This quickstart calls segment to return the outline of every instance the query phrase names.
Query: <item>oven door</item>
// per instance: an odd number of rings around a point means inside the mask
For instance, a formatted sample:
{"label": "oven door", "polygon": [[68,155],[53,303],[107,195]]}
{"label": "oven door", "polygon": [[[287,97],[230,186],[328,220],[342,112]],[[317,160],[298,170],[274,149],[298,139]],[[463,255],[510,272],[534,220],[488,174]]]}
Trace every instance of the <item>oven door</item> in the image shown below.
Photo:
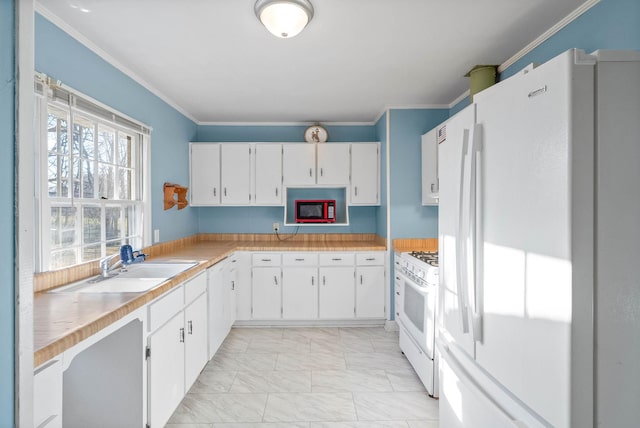
{"label": "oven door", "polygon": [[403,325],[408,332],[419,345],[430,359],[434,359],[435,335],[435,313],[436,295],[437,287],[431,285],[426,287],[422,287],[418,285],[411,279],[403,275],[402,288],[402,303],[400,319]]}

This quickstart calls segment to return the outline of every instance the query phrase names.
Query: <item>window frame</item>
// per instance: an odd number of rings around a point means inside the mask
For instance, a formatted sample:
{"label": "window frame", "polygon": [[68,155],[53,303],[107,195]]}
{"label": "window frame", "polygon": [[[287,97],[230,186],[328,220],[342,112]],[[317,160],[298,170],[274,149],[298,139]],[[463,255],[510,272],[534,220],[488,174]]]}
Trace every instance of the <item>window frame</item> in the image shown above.
{"label": "window frame", "polygon": [[[121,244],[130,243],[140,248],[151,245],[150,141],[151,128],[95,100],[45,76],[37,74],[35,82],[36,128],[36,181],[35,198],[36,230],[35,265],[38,272],[68,268],[94,261],[116,252]],[[49,105],[66,114],[67,126],[69,173],[66,196],[49,196],[49,167],[48,124]],[[82,175],[79,179],[79,194],[75,195],[75,168],[84,169],[75,165],[73,150],[74,118],[79,116],[93,124],[94,153],[92,159],[80,156],[79,160],[91,162],[95,179],[93,185],[94,190],[93,197],[87,198],[82,194]],[[73,251],[76,262],[68,266],[51,267],[52,251],[63,250],[64,246],[54,246],[52,240],[52,208],[72,207],[76,209],[74,229],[74,243],[66,248]],[[94,243],[87,243],[84,238],[83,213],[85,207],[96,207],[100,209],[100,239]],[[110,162],[99,161],[98,147],[100,138],[98,133],[101,128],[112,130],[114,137],[114,152]],[[99,193],[99,166],[113,167],[113,199],[102,199]],[[131,137],[131,143],[138,147],[131,151],[132,160],[128,166],[118,166],[118,137],[121,133]],[[105,214],[109,207],[120,207],[119,235],[116,239],[106,239],[107,228]],[[120,199],[118,172],[123,169],[133,171],[136,177],[130,188],[130,199]],[[83,252],[92,246],[100,248],[98,257],[85,260]],[[133,225],[125,226],[125,221],[133,218]]]}

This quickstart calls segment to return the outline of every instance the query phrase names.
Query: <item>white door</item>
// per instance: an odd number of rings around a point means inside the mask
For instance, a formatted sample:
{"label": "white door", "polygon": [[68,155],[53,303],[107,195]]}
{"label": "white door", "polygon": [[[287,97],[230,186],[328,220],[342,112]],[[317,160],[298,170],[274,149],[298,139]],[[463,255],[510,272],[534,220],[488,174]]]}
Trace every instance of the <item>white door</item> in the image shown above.
{"label": "white door", "polygon": [[384,266],[367,266],[365,267],[357,267],[356,272],[356,318],[384,318],[385,316],[384,275]]}
{"label": "white door", "polygon": [[220,144],[205,143],[199,144],[192,143],[190,146],[190,196],[191,204],[195,206],[210,205],[220,205]]}
{"label": "white door", "polygon": [[319,269],[319,315],[320,319],[350,319],[355,317],[355,267],[350,267],[324,267]]}
{"label": "white door", "polygon": [[225,328],[224,315],[225,305],[224,282],[223,269],[226,262],[221,262],[208,269],[208,293],[209,305],[208,309],[209,317],[209,358],[212,358],[226,337],[227,332]]}
{"label": "white door", "polygon": [[312,185],[316,183],[316,174],[315,170],[316,164],[316,145],[314,144],[290,143],[292,144],[283,144],[283,181],[285,185]]}
{"label": "white door", "polygon": [[462,147],[469,144],[475,122],[475,105],[471,105],[458,113],[443,125],[446,127],[446,139],[439,144],[438,154],[439,172],[439,213],[438,217],[439,237],[439,280],[440,284],[439,305],[439,326],[447,331],[455,340],[456,344],[462,348],[471,357],[475,357],[475,351],[473,339],[470,333],[468,314],[464,309],[467,301],[459,280],[462,259],[459,246],[463,240],[459,237],[461,224],[460,197],[462,166],[464,153]]}
{"label": "white door", "polygon": [[184,311],[185,327],[185,394],[193,384],[204,367],[208,360],[207,337],[208,333],[207,324],[207,294],[204,293],[188,306]]}
{"label": "white door", "polygon": [[278,267],[266,267],[262,268],[252,268],[252,317],[257,320],[268,319],[280,319],[282,314],[282,298],[281,269]]}
{"label": "white door", "polygon": [[185,391],[184,365],[185,361],[184,342],[184,316],[181,312],[176,315],[165,325],[149,336],[148,343],[151,349],[151,356],[148,362],[148,399],[149,422],[152,427],[164,427],[168,420],[183,398]]}
{"label": "white door", "polygon": [[317,184],[330,185],[349,185],[350,165],[349,143],[332,143],[330,144],[317,144]]}
{"label": "white door", "polygon": [[282,144],[256,144],[254,148],[255,152],[255,204],[260,205],[282,205]]}
{"label": "white door", "polygon": [[422,166],[422,205],[438,205],[438,187],[437,154],[437,131],[440,126],[430,131],[422,136],[421,146]]}
{"label": "white door", "polygon": [[317,268],[313,267],[284,267],[282,271],[283,273],[283,289],[282,293],[283,299],[283,319],[318,319],[318,289]]}
{"label": "white door", "polygon": [[379,166],[379,143],[351,143],[351,172],[350,205],[377,205],[380,203],[379,198],[379,185],[380,181]]}
{"label": "white door", "polygon": [[248,205],[251,200],[251,145],[240,143],[225,143],[221,145],[221,178],[222,194],[221,199],[223,205]]}
{"label": "white door", "polygon": [[[532,70],[504,81],[477,99],[477,120],[483,135],[478,151],[481,182],[477,184],[482,215],[477,219],[478,227],[475,262],[482,261],[475,286],[475,292],[479,297],[477,313],[482,322],[482,334],[476,345],[476,360],[488,372],[553,426],[566,427],[570,425],[571,334],[572,306],[571,158],[572,112],[570,100],[581,81],[573,74],[574,67],[591,70],[593,65],[574,66],[574,57],[570,51]],[[588,91],[593,91],[592,77],[580,90],[579,95],[589,100]],[[469,285],[469,295],[474,294],[474,286]],[[574,144],[589,144],[587,139]]]}

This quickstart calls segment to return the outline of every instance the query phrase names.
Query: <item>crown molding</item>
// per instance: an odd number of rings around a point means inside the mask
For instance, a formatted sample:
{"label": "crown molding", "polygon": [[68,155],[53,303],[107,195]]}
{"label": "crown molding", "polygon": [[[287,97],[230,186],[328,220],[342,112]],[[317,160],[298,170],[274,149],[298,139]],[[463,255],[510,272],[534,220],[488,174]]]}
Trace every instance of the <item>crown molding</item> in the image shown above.
{"label": "crown molding", "polygon": [[198,125],[196,118],[155,87],[117,60],[86,37],[81,33],[69,25],[39,2],[35,1],[35,11],[41,15],[104,60],[156,96],[171,107]]}
{"label": "crown molding", "polygon": [[501,73],[516,62],[521,59],[550,38],[601,1],[599,0],[588,0],[581,5],[550,28],[508,59],[498,67],[498,72]]}
{"label": "crown molding", "polygon": [[460,95],[449,104],[448,107],[450,109],[454,107],[460,102],[464,100],[466,98],[470,96],[470,90],[468,89]]}

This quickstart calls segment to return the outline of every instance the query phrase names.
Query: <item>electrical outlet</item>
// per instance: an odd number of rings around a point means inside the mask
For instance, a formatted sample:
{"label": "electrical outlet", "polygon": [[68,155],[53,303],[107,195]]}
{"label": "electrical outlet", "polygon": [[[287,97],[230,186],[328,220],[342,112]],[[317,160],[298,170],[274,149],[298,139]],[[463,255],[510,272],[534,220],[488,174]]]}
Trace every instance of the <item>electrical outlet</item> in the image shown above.
{"label": "electrical outlet", "polygon": [[154,243],[156,243],[160,242],[160,233],[159,229],[155,229],[154,232]]}
{"label": "electrical outlet", "polygon": [[273,230],[274,232],[278,232],[279,230],[279,223],[273,223]]}

